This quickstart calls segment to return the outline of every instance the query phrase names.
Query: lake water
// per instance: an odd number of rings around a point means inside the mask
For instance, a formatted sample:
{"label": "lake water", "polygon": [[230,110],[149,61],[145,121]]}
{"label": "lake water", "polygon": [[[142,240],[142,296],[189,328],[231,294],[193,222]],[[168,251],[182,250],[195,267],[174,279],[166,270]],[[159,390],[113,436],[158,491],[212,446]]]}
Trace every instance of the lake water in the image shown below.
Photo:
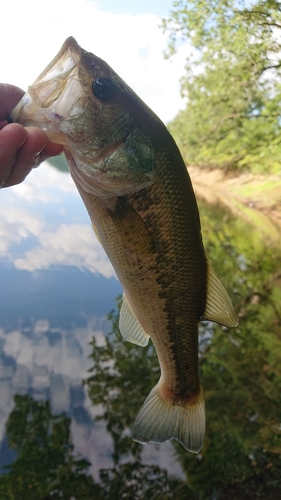
{"label": "lake water", "polygon": [[187,453],[180,446],[169,443],[143,446],[132,442],[129,433],[131,423],[149,390],[143,382],[147,379],[150,383],[159,368],[151,346],[145,350],[128,344],[117,335],[117,300],[122,290],[113,270],[91,228],[89,217],[69,175],[45,163],[21,185],[1,191],[0,246],[0,353],[0,468],[0,499],[28,499],[67,498],[71,499],[160,498],[281,498],[280,458],[281,454],[281,253],[279,248],[264,239],[258,231],[244,221],[238,220],[220,208],[200,205],[205,244],[211,261],[230,293],[240,317],[240,327],[233,331],[207,324],[200,327],[200,363],[207,408],[207,432],[204,447],[199,456]]}

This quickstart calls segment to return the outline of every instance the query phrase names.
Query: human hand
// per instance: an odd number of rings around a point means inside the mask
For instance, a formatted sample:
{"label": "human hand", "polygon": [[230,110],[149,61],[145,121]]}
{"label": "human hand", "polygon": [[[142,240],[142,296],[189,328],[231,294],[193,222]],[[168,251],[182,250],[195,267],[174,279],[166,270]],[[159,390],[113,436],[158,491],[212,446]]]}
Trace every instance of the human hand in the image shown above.
{"label": "human hand", "polygon": [[7,187],[21,183],[32,169],[51,156],[55,156],[61,153],[64,148],[60,145],[51,143],[44,132],[38,128],[34,127],[23,127],[22,125],[15,123],[8,124],[6,118],[24,94],[22,90],[15,86],[4,84],[0,84],[0,187]]}

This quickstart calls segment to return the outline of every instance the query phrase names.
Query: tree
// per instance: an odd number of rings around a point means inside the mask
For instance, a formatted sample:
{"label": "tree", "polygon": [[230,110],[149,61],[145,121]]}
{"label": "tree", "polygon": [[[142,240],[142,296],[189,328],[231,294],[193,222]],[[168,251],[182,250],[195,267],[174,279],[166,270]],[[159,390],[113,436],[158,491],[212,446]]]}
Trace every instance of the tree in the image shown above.
{"label": "tree", "polygon": [[84,500],[101,499],[99,487],[86,472],[90,464],[87,460],[74,455],[70,432],[70,419],[63,414],[57,416],[51,415],[49,402],[41,403],[28,396],[15,395],[15,407],[12,411],[7,421],[6,428],[9,446],[17,452],[17,456],[14,462],[5,467],[9,471],[0,476],[0,500],[56,500],[63,499]]}
{"label": "tree", "polygon": [[[9,445],[18,453],[15,461],[5,467],[8,471],[0,476],[0,500],[114,500],[118,498],[133,500],[148,498],[152,500],[158,500],[160,491],[162,500],[172,500],[175,494],[178,499],[194,499],[187,485],[180,479],[169,476],[167,471],[155,465],[145,465],[135,456],[133,451],[134,458],[128,462],[120,464],[116,453],[114,467],[107,469],[103,469],[99,471],[100,480],[98,485],[87,472],[90,463],[79,456],[75,456],[70,433],[70,420],[65,414],[55,415],[51,414],[48,402],[39,402],[27,395],[23,396],[16,395],[15,400],[15,407],[8,418],[6,429]],[[130,447],[128,439],[119,452],[119,458],[127,453]],[[120,412],[115,417],[115,427],[111,430],[114,438]],[[122,429],[120,433],[122,442]]]}
{"label": "tree", "polygon": [[243,0],[206,0],[194,1],[181,0],[174,2],[174,9],[169,19],[163,20],[163,27],[170,32],[170,55],[176,50],[178,37],[181,37],[194,48],[187,62],[185,75],[182,79],[182,94],[187,100],[186,109],[179,114],[169,127],[175,137],[188,163],[196,163],[202,165],[237,168],[250,168],[255,171],[280,170],[281,139],[280,134],[281,100],[281,3],[276,0],[255,0],[252,4]]}

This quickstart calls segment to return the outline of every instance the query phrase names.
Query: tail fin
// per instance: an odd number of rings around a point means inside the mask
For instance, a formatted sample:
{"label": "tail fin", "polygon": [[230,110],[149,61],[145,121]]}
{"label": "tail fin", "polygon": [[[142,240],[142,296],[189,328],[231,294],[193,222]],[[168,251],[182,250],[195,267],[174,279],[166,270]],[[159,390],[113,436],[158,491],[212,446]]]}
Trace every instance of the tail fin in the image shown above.
{"label": "tail fin", "polygon": [[140,410],[133,425],[132,435],[132,439],[143,444],[148,443],[160,443],[174,439],[180,442],[186,450],[196,453],[198,453],[202,447],[205,433],[205,405],[202,389],[197,402],[192,404],[188,403],[184,406],[177,404],[161,395],[158,383],[151,391]]}

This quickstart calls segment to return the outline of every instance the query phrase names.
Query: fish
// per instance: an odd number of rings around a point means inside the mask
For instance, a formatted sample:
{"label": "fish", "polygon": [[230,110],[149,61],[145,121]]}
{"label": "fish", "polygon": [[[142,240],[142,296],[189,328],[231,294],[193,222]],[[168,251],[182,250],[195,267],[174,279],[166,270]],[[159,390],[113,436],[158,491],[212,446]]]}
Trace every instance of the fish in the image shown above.
{"label": "fish", "polygon": [[145,347],[151,338],[158,356],[161,372],[159,381],[151,391],[137,414],[132,430],[132,439],[140,443],[160,443],[174,439],[190,452],[198,453],[202,448],[205,432],[205,403],[199,376],[198,345],[198,323],[204,320],[214,321],[231,329],[239,324],[229,295],[207,259],[202,241],[199,213],[190,177],[178,147],[164,124],[104,60],[81,48],[73,37],[69,37],[56,56],[34,82],[9,116],[9,120],[28,126],[33,125],[43,129],[50,141],[63,144],[71,175],[88,212],[95,232],[115,270],[124,290],[119,322],[119,329],[125,340]]}

